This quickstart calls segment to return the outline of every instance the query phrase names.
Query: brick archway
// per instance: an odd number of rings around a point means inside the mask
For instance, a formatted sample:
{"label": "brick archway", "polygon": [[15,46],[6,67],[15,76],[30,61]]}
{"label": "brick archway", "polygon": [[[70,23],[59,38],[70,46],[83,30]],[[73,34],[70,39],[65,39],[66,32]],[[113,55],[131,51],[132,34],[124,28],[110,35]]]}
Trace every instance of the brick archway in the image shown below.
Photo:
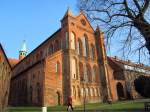
{"label": "brick archway", "polygon": [[124,91],[123,86],[119,81],[116,86],[118,98],[118,100],[120,100],[124,99],[125,95],[124,96]]}

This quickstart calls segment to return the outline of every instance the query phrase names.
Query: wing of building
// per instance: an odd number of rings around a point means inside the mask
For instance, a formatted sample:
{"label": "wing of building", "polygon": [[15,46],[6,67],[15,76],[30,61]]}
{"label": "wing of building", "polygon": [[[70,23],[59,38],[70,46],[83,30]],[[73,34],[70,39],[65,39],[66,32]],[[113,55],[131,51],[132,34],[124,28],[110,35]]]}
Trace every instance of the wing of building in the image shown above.
{"label": "wing of building", "polygon": [[[61,21],[61,28],[59,29],[36,48],[30,53],[26,57],[26,51],[22,50],[23,58],[14,66],[12,76],[11,84],[11,88],[10,105],[32,105],[49,106],[54,105],[67,104],[68,97],[72,97],[73,105],[77,105],[82,104],[84,100],[88,103],[92,103],[105,101],[110,100],[116,101],[121,97],[117,95],[117,91],[116,84],[121,83],[123,97],[125,98],[125,82],[124,74],[121,73],[124,71],[121,65],[117,64],[110,58],[107,57],[105,49],[104,40],[103,34],[97,26],[96,30],[93,29],[83,12],[82,12],[75,17],[68,9]],[[113,77],[115,69],[121,71],[120,74],[116,72],[116,76],[120,75],[118,80]]]}
{"label": "wing of building", "polygon": [[131,60],[126,61],[122,60],[117,57],[108,57],[108,63],[110,67],[111,70],[110,77],[112,77],[113,80],[109,79],[111,80],[111,91],[115,91],[111,93],[114,95],[112,95],[112,99],[116,101],[117,100],[121,100],[122,98],[125,99],[133,99],[142,98],[136,91],[134,85],[134,80],[140,76],[142,75],[150,77],[150,67],[146,66],[142,64],[136,64],[130,61]]}
{"label": "wing of building", "polygon": [[0,42],[0,103],[1,101],[0,106],[0,110],[1,112],[5,110],[2,109],[5,109],[8,104],[8,99],[10,86],[11,72],[11,66],[6,55],[2,46]]}

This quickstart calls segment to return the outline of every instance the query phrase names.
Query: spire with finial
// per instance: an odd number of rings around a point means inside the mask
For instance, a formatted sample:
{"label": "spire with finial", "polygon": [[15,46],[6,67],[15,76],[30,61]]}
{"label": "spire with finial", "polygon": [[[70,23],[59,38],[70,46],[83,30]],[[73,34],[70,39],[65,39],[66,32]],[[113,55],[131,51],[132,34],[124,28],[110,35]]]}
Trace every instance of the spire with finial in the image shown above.
{"label": "spire with finial", "polygon": [[68,16],[72,16],[72,13],[69,6],[68,6],[67,10],[64,16],[63,15],[63,19]]}
{"label": "spire with finial", "polygon": [[19,52],[19,60],[22,60],[27,54],[27,49],[25,40],[24,39],[21,47],[21,48]]}

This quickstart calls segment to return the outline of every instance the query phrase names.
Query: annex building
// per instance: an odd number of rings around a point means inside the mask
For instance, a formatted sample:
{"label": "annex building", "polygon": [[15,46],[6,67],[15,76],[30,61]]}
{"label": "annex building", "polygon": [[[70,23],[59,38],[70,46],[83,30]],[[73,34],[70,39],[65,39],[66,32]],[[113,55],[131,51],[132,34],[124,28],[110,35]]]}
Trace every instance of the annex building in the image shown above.
{"label": "annex building", "polygon": [[[19,60],[15,60],[11,59],[10,62],[13,67],[12,74],[10,92],[9,104],[17,106],[30,105],[45,106],[58,105],[62,105],[66,104],[69,96],[71,96],[73,100],[73,105],[79,105],[83,103],[84,99],[88,103],[102,102],[110,100],[115,101],[119,100],[123,98],[125,99],[130,97],[135,98],[141,97],[135,92],[134,88],[133,79],[139,76],[134,77],[135,73],[141,73],[145,75],[150,74],[149,67],[138,66],[140,70],[135,71],[130,68],[134,68],[136,64],[129,62],[123,61],[116,58],[110,57],[107,56],[104,43],[104,37],[103,33],[98,27],[94,30],[87,19],[83,12],[81,12],[75,17],[68,9],[61,21],[61,27],[53,34],[30,53],[27,56],[25,41],[22,48],[19,53]],[[131,74],[128,73],[131,71]],[[129,86],[126,85],[129,84]]]}

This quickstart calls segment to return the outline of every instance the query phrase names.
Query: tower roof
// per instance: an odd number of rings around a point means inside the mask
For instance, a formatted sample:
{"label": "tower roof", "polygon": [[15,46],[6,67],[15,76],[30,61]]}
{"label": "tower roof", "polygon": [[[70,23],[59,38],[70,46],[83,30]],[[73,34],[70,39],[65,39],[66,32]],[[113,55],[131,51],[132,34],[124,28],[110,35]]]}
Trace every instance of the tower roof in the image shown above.
{"label": "tower roof", "polygon": [[24,40],[21,47],[20,51],[24,51],[27,52],[27,48],[25,40]]}

